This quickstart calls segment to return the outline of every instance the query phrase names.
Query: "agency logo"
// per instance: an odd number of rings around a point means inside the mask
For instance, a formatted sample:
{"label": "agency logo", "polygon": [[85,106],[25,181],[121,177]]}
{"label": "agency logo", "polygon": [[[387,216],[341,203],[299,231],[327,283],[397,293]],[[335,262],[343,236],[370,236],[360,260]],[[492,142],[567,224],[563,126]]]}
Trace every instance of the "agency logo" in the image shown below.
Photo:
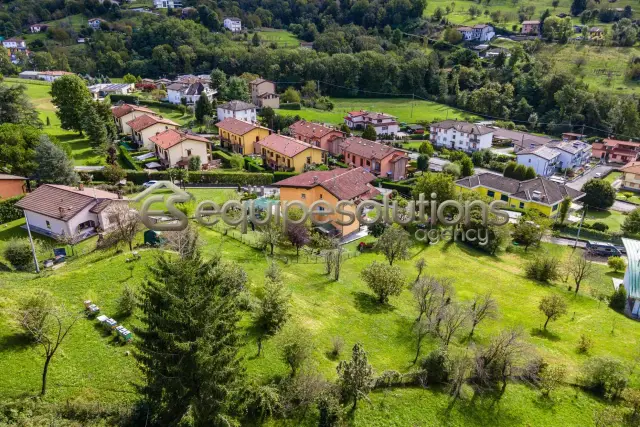
{"label": "agency logo", "polygon": [[[144,201],[141,207],[140,212],[141,221],[147,228],[158,231],[179,231],[185,229],[188,225],[188,218],[186,214],[176,207],[176,203],[185,203],[192,199],[191,195],[178,187],[170,181],[158,181],[131,200],[137,202]],[[150,209],[154,203],[164,204],[165,210]],[[154,192],[165,189],[169,190],[172,194],[153,194]],[[164,217],[168,217],[170,221],[159,221],[158,219]]]}

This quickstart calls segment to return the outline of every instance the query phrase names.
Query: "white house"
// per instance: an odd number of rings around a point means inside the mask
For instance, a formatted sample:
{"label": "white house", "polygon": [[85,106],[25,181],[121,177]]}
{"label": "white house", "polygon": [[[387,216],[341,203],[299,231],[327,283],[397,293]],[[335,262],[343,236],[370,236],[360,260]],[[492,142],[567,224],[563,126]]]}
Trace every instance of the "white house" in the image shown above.
{"label": "white house", "polygon": [[42,31],[46,31],[48,29],[48,25],[44,24],[32,24],[34,25],[30,25],[30,32],[33,33],[38,33]]}
{"label": "white house", "polygon": [[547,147],[551,147],[559,151],[560,155],[558,168],[566,168],[573,169],[583,167],[589,163],[592,152],[591,145],[578,140],[573,140],[571,141],[553,142],[547,145]]}
{"label": "white house", "polygon": [[464,41],[469,41],[473,39],[473,27],[464,26],[462,27],[458,27],[457,30],[462,36]]}
{"label": "white house", "polygon": [[43,80],[48,82],[52,82],[66,75],[73,75],[74,73],[63,71],[44,71],[39,73],[38,79]]}
{"label": "white house", "polygon": [[89,91],[94,99],[98,100],[112,94],[117,95],[125,95],[131,93],[135,90],[135,85],[132,83],[107,83],[103,84],[99,84],[93,85],[88,87]]}
{"label": "white house", "polygon": [[211,89],[208,85],[203,83],[200,81],[190,83],[188,82],[175,82],[166,87],[167,91],[167,97],[169,102],[177,105],[182,103],[182,99],[186,100],[187,105],[194,105],[203,94],[211,101],[217,92],[215,89]]}
{"label": "white house", "polygon": [[10,39],[3,40],[2,43],[4,48],[9,49],[26,49],[26,42],[23,40],[19,38],[8,38]]}
{"label": "white house", "polygon": [[85,188],[81,183],[79,187],[45,184],[28,194],[15,205],[23,210],[31,231],[55,238],[60,238],[64,236],[75,236],[77,240],[82,240],[101,231],[106,231],[113,227],[116,222],[115,216],[122,205],[127,206],[128,201],[117,194],[93,188]]}
{"label": "white house", "polygon": [[493,136],[493,129],[488,127],[467,122],[451,120],[445,120],[445,121],[434,123],[430,125],[430,140],[434,145],[451,149],[455,149],[470,152],[491,148]]}
{"label": "white house", "polygon": [[101,23],[106,21],[100,18],[92,18],[88,20],[88,26],[93,29],[95,30],[99,30],[101,27]]}
{"label": "white house", "polygon": [[175,8],[181,8],[183,3],[179,0],[154,0],[154,7],[157,8],[163,9],[170,8],[174,9]]}
{"label": "white house", "polygon": [[223,20],[223,26],[233,32],[240,32],[242,29],[241,20],[238,18],[232,17],[228,17]]}
{"label": "white house", "polygon": [[184,168],[188,167],[189,159],[193,157],[200,157],[201,166],[210,162],[208,151],[210,141],[202,136],[191,134],[173,129],[169,129],[149,138],[155,145],[155,151],[158,158],[162,164],[168,167],[180,167]]}
{"label": "white house", "polygon": [[230,117],[247,122],[253,123],[257,122],[256,106],[250,103],[247,103],[242,101],[234,100],[217,107],[217,114],[218,122]]}
{"label": "white house", "polygon": [[457,28],[457,31],[461,33],[463,40],[468,41],[490,41],[495,35],[494,29],[491,25],[485,24],[477,24],[472,27],[465,26]]}
{"label": "white house", "polygon": [[347,126],[352,129],[363,129],[370,125],[374,127],[377,135],[395,135],[399,130],[399,125],[395,117],[385,113],[369,112],[364,110],[350,112],[345,116],[344,121]]}
{"label": "white house", "polygon": [[560,164],[560,150],[551,147],[543,146],[539,146],[534,148],[522,150],[517,153],[517,163],[529,167],[533,167],[537,175],[546,177],[554,174],[559,166]]}

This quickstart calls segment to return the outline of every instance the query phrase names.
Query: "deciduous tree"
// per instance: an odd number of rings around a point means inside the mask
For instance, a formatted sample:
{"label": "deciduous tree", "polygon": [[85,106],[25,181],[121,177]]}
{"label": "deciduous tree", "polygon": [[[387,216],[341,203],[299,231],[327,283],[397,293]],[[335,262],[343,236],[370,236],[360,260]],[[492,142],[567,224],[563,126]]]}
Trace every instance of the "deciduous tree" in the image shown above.
{"label": "deciduous tree", "polygon": [[66,75],[55,80],[51,87],[52,102],[56,107],[56,114],[60,120],[62,128],[66,130],[73,130],[78,132],[82,136],[83,126],[85,122],[85,106],[90,100],[90,94],[84,81],[79,77],[75,75]]}
{"label": "deciduous tree", "polygon": [[411,245],[411,239],[409,233],[405,231],[402,227],[394,223],[391,227],[387,227],[379,238],[375,245],[376,249],[384,254],[391,267],[396,260],[403,260],[408,258]]}
{"label": "deciduous tree", "polygon": [[544,324],[545,331],[550,320],[556,320],[562,316],[567,313],[567,304],[565,300],[561,296],[557,295],[553,295],[549,296],[543,297],[539,304],[539,310],[546,316],[546,320]]}
{"label": "deciduous tree", "polygon": [[352,411],[356,409],[358,400],[365,398],[372,386],[373,374],[373,370],[368,361],[367,355],[361,343],[356,343],[353,348],[352,353],[352,357],[350,361],[341,361],[337,367],[337,371],[339,379],[339,384],[343,394],[346,398],[353,401]]}
{"label": "deciduous tree", "polygon": [[380,303],[388,303],[389,297],[399,295],[402,290],[404,282],[404,278],[400,269],[396,266],[387,265],[374,261],[368,266],[362,270],[361,275],[362,279],[366,282],[369,287],[377,296]]}

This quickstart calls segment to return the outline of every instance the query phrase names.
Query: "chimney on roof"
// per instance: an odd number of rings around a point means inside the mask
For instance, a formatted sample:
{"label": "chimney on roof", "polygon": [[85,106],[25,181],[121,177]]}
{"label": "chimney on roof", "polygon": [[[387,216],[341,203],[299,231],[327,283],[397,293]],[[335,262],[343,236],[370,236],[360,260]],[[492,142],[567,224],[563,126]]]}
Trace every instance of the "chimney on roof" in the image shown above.
{"label": "chimney on roof", "polygon": [[61,218],[64,217],[65,208],[61,206],[59,208],[60,216]]}
{"label": "chimney on roof", "polygon": [[318,183],[318,178],[317,176],[313,176],[313,183],[316,184]]}
{"label": "chimney on roof", "polygon": [[84,191],[84,183],[80,182],[82,183],[79,183],[78,188],[79,191]]}

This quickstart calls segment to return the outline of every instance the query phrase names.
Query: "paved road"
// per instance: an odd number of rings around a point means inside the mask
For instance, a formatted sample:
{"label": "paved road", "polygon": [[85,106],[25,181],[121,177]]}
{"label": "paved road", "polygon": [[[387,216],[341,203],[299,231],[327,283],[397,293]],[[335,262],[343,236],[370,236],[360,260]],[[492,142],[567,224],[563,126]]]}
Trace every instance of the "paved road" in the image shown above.
{"label": "paved road", "polygon": [[621,212],[630,212],[639,207],[637,206],[639,205],[618,200],[615,200],[614,203],[611,208],[613,210]]}
{"label": "paved road", "polygon": [[[566,246],[572,246],[576,245],[575,239],[572,239],[560,237],[545,236],[542,240],[545,242],[561,245]],[[586,242],[584,241],[578,240],[577,247],[582,248],[586,248]]]}
{"label": "paved road", "polygon": [[600,173],[603,177],[612,170],[611,166],[602,165],[598,165],[592,169],[582,176],[571,182],[566,185],[577,190],[581,190],[582,186],[588,181],[593,178],[594,178],[596,173]]}

